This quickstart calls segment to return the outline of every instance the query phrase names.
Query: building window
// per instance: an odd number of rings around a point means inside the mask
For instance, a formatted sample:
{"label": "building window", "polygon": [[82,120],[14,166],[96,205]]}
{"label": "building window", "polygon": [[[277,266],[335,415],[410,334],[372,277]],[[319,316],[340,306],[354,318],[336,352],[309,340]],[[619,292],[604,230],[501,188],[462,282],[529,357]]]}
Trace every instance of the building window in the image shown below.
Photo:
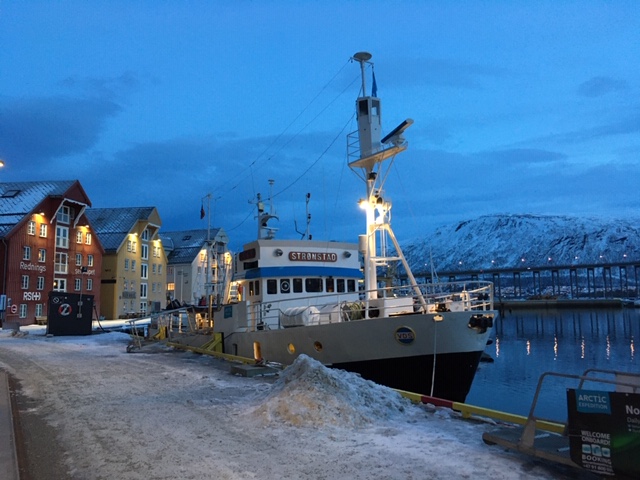
{"label": "building window", "polygon": [[44,290],[45,281],[45,277],[41,276],[40,275],[37,279],[37,290]]}
{"label": "building window", "polygon": [[70,220],[70,207],[68,206],[63,206],[58,210],[57,217],[57,222],[65,224],[69,224]]}
{"label": "building window", "polygon": [[141,263],[141,278],[143,279],[147,279],[148,277],[148,265],[144,263]]}
{"label": "building window", "polygon": [[28,222],[27,233],[30,235],[35,235],[36,226],[36,222],[34,221],[30,221]]}
{"label": "building window", "polygon": [[91,291],[92,289],[93,283],[93,279],[89,278],[88,280],[87,278],[87,291]]}
{"label": "building window", "polygon": [[75,261],[76,266],[81,266],[82,264],[82,254],[78,254],[80,253],[76,254],[76,263]]}
{"label": "building window", "polygon": [[61,248],[68,248],[69,242],[69,231],[68,227],[56,226],[56,247]]}
{"label": "building window", "polygon": [[83,236],[82,231],[78,230],[76,233],[76,242],[77,244],[81,244],[82,242],[82,238]]}
{"label": "building window", "polygon": [[134,271],[135,273],[136,267],[136,260],[131,260],[131,271]]}
{"label": "building window", "polygon": [[23,260],[30,260],[31,258],[31,247],[29,246],[23,246]]}
{"label": "building window", "polygon": [[144,315],[145,313],[146,315],[147,307],[147,303],[146,301],[144,302],[140,302],[140,313]]}
{"label": "building window", "polygon": [[145,228],[142,233],[141,235],[141,239],[145,241],[148,241],[150,237],[150,235],[149,230]]}
{"label": "building window", "polygon": [[39,236],[43,238],[45,238],[47,237],[47,233],[48,227],[47,229],[47,224],[42,223],[41,225],[40,223],[40,231]]}
{"label": "building window", "polygon": [[140,286],[140,298],[147,298],[147,283],[141,283]]}
{"label": "building window", "polygon": [[92,243],[92,234],[90,233],[86,233],[85,236],[85,244],[87,245],[91,245]]}
{"label": "building window", "polygon": [[56,278],[55,277],[54,282],[53,290],[56,291],[66,292],[66,290],[67,280],[63,278]]}
{"label": "building window", "polygon": [[124,269],[128,271],[129,269],[129,259],[127,258],[125,258],[124,263]]}
{"label": "building window", "polygon": [[160,263],[158,266],[158,274],[161,274],[162,272],[162,266]]}
{"label": "building window", "polygon": [[38,256],[38,261],[42,263],[46,262],[46,249],[39,249]]}
{"label": "building window", "polygon": [[35,307],[35,316],[38,317],[43,316],[43,304],[36,304]]}
{"label": "building window", "polygon": [[153,246],[153,256],[157,258],[158,256],[159,258],[159,247],[157,246]]}
{"label": "building window", "polygon": [[20,309],[19,318],[26,318],[27,316],[27,304],[20,304]]}
{"label": "building window", "polygon": [[152,293],[156,293],[157,289],[156,291],[156,284],[154,281],[152,284]]}
{"label": "building window", "polygon": [[22,275],[21,278],[21,287],[23,290],[27,290],[29,287],[29,276],[27,275]]}
{"label": "building window", "polygon": [[68,256],[66,253],[62,253],[58,252],[55,259],[54,270],[55,273],[61,273],[66,274],[68,271]]}
{"label": "building window", "polygon": [[82,286],[82,281],[80,278],[76,278],[74,281],[74,287],[75,291],[80,291]]}
{"label": "building window", "polygon": [[146,260],[147,258],[148,260],[148,245],[144,244],[141,244],[141,258]]}
{"label": "building window", "polygon": [[91,254],[90,253],[87,257],[87,264],[89,267],[93,267],[94,265],[94,256]]}
{"label": "building window", "polygon": [[154,262],[154,264],[152,264],[152,273],[155,275],[157,271],[157,266]]}
{"label": "building window", "polygon": [[123,291],[127,291],[128,289],[128,281],[126,280],[124,280],[123,289]]}
{"label": "building window", "polygon": [[127,240],[127,252],[132,252],[133,250],[133,246],[132,248],[133,242],[132,240]]}
{"label": "building window", "polygon": [[132,253],[136,253],[137,249],[137,243],[134,239],[132,242],[131,240],[131,246],[132,250],[131,251]]}

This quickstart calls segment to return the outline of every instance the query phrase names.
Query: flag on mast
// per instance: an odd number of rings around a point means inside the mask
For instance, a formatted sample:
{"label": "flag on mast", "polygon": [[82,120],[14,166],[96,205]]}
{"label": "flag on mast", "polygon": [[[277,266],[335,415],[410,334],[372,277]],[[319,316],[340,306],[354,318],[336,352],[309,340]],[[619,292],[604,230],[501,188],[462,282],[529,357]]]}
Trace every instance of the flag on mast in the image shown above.
{"label": "flag on mast", "polygon": [[375,73],[372,69],[372,97],[377,97],[377,85],[375,75]]}
{"label": "flag on mast", "polygon": [[200,219],[204,219],[205,215],[205,211],[203,202],[202,202],[200,214]]}

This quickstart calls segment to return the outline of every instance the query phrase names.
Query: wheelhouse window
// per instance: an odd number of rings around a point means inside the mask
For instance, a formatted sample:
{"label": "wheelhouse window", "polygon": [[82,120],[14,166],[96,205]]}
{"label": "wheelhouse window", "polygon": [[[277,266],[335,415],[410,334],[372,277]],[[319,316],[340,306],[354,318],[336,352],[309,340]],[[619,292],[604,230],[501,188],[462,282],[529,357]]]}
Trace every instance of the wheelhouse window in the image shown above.
{"label": "wheelhouse window", "polygon": [[267,282],[267,293],[268,295],[272,295],[277,294],[277,281],[274,279],[268,279]]}
{"label": "wheelhouse window", "polygon": [[325,291],[329,293],[331,293],[335,291],[335,283],[334,279],[330,277],[325,279]]}
{"label": "wheelhouse window", "polygon": [[345,288],[345,279],[338,279],[336,280],[337,292],[339,293],[343,293],[346,291]]}
{"label": "wheelhouse window", "polygon": [[309,293],[322,292],[323,290],[323,282],[321,278],[309,278],[305,279],[305,291]]}
{"label": "wheelhouse window", "polygon": [[302,293],[303,291],[303,283],[301,278],[294,278],[293,281],[293,292],[296,293]]}
{"label": "wheelhouse window", "polygon": [[355,292],[356,290],[356,284],[355,280],[351,279],[350,279],[348,280],[347,281],[347,291],[350,292]]}

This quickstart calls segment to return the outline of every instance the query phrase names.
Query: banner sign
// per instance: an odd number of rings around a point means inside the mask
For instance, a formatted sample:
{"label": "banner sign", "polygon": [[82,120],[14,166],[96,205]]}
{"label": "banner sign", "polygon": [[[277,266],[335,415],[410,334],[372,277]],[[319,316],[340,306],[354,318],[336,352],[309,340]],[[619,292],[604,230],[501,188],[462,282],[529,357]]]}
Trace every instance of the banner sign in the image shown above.
{"label": "banner sign", "polygon": [[640,393],[629,393],[576,389],[567,389],[568,420],[568,432],[570,440],[570,453],[572,461],[583,468],[599,475],[627,475],[636,478],[640,477],[640,408]]}

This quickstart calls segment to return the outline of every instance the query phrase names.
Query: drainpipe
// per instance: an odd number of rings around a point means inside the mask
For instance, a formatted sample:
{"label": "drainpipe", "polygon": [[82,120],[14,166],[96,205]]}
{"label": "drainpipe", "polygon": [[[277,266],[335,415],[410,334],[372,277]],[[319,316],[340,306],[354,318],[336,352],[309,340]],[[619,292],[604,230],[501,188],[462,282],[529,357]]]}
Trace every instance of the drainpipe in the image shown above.
{"label": "drainpipe", "polygon": [[[7,270],[8,250],[8,246],[5,237],[2,237],[2,242],[4,245],[4,252],[3,275],[3,282],[2,286],[3,292],[6,296],[7,290]],[[0,326],[4,324],[5,311],[0,312]]]}

